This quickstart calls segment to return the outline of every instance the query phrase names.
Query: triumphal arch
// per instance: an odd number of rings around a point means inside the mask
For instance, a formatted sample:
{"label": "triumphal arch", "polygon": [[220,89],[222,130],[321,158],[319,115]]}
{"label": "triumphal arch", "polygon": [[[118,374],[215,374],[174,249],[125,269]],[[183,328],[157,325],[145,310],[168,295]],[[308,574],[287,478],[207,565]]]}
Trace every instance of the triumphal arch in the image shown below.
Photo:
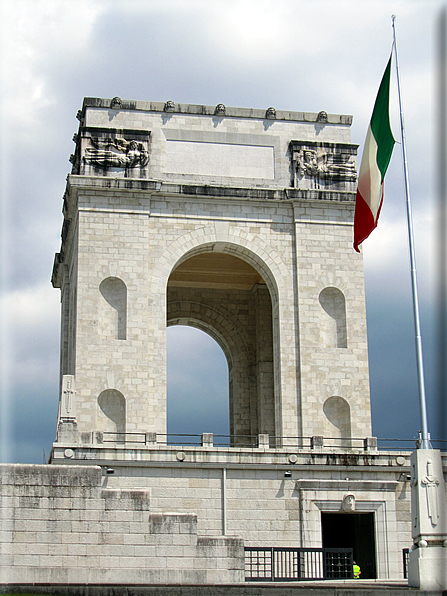
{"label": "triumphal arch", "polygon": [[228,360],[230,384],[230,434],[239,443],[244,436],[269,435],[269,444],[281,446],[302,437],[323,436],[333,439],[371,436],[362,259],[351,250],[353,200],[356,184],[356,147],[350,143],[350,117],[255,110],[123,102],[119,108],[86,99],[64,200],[63,244],[55,260],[53,283],[62,292],[62,333],[61,374],[76,377],[76,427],[81,436],[102,432],[166,434],[166,325],[185,324],[202,328],[220,344]]}
{"label": "triumphal arch", "polygon": [[[365,306],[362,257],[352,249],[357,146],[350,142],[351,116],[259,109],[87,98],[78,114],[79,123],[63,203],[62,245],[55,257],[52,282],[61,292],[61,390],[56,437],[49,465],[41,467],[38,485],[45,494],[52,531],[36,533],[38,563],[28,556],[9,571],[39,581],[160,584],[206,584],[350,577],[354,556],[365,579],[403,579],[405,574],[403,550],[411,544],[409,453],[379,452],[371,428]],[[172,444],[166,434],[166,328],[178,324],[199,327],[219,343],[228,361],[230,434],[227,444],[218,444],[206,427],[195,444]],[[34,470],[21,474],[23,504],[33,518]],[[14,471],[2,483],[19,484]]]}

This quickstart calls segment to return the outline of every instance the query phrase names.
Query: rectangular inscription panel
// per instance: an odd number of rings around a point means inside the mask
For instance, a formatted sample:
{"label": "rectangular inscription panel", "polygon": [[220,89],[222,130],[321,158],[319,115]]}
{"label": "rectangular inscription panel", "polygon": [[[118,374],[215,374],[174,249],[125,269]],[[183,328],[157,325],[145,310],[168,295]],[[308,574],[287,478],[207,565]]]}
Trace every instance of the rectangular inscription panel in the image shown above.
{"label": "rectangular inscription panel", "polygon": [[167,140],[167,172],[178,174],[189,174],[201,176],[219,176],[241,178],[251,178],[274,179],[274,148],[270,146],[259,146],[216,143]]}

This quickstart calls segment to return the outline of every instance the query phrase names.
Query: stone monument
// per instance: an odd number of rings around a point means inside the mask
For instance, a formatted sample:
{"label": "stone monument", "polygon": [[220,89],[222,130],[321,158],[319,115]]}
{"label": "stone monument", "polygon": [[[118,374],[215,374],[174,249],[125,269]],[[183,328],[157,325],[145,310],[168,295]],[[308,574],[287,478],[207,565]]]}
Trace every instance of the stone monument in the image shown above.
{"label": "stone monument", "polygon": [[[371,424],[362,255],[352,249],[357,147],[350,142],[351,116],[283,111],[274,108],[254,109],[115,99],[86,98],[77,116],[80,122],[63,200],[62,244],[55,258],[52,281],[61,293],[61,393],[56,436],[48,466],[2,466],[2,527],[6,537],[1,570],[3,581],[31,583],[166,584],[227,584],[261,580],[344,579],[351,577],[353,556],[361,569],[362,579],[407,580],[406,549],[411,544],[410,453],[378,451]],[[217,444],[207,427],[195,445],[174,445],[167,435],[166,384],[166,327],[179,324],[198,327],[219,343],[228,361],[230,436],[226,445]],[[431,524],[442,506],[442,466],[433,461],[418,489],[429,496]],[[418,553],[430,533],[421,528]]]}

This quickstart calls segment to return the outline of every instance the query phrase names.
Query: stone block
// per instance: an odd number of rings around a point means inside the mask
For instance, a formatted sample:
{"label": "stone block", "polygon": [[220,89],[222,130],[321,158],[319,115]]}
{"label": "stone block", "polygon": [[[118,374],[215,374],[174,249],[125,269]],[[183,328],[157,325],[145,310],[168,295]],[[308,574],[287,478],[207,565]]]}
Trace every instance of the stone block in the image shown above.
{"label": "stone block", "polygon": [[269,435],[267,434],[260,434],[258,435],[257,446],[260,448],[269,448]]}
{"label": "stone block", "polygon": [[158,514],[154,513],[149,515],[149,533],[154,534],[163,534],[184,533],[197,534],[197,515],[193,514],[170,513]]}
{"label": "stone block", "polygon": [[213,445],[213,433],[203,433],[201,439],[201,443],[202,447],[212,447]]}
{"label": "stone block", "polygon": [[311,447],[314,448],[318,448],[323,447],[324,441],[324,440],[323,436],[313,436],[311,439]]}
{"label": "stone block", "polygon": [[409,555],[408,574],[408,580],[409,586],[428,592],[439,592],[447,590],[447,548],[440,546],[417,548],[411,551]]}
{"label": "stone block", "polygon": [[[153,545],[145,545],[134,542],[134,553],[135,557],[141,557],[145,559],[149,557],[155,557],[156,549],[157,548]],[[125,539],[125,543],[126,545],[126,541]]]}
{"label": "stone block", "polygon": [[377,438],[375,437],[368,437],[364,439],[364,450],[367,451],[377,451]]}

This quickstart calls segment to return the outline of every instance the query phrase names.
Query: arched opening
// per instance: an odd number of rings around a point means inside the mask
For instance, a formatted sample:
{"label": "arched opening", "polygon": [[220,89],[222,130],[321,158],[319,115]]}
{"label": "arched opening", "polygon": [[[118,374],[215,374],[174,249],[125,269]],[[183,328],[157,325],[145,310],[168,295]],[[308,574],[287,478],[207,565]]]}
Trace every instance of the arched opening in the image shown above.
{"label": "arched opening", "polygon": [[350,407],[348,403],[344,398],[337,396],[332,396],[326,400],[323,406],[323,410],[325,415],[324,422],[324,435],[329,438],[340,439],[342,447],[350,447],[351,431],[351,422]]}
{"label": "arched opening", "polygon": [[[195,252],[193,256],[181,259],[169,278],[167,290],[167,325],[188,325],[202,330],[215,339],[225,354],[228,364],[229,430],[233,444],[256,440],[257,434],[269,434],[274,441],[275,431],[275,420],[272,301],[269,290],[261,274],[249,263],[233,254],[207,251]],[[208,432],[204,428],[199,432]]]}
{"label": "arched opening", "polygon": [[321,307],[320,325],[322,342],[325,347],[332,348],[347,348],[346,306],[344,294],[338,288],[332,287],[327,287],[322,290],[319,296],[319,300]]}
{"label": "arched opening", "polygon": [[117,435],[113,440],[120,441],[124,441],[126,429],[126,406],[125,399],[122,393],[115,389],[107,389],[98,396],[98,406],[99,406],[97,427],[100,431]]}
{"label": "arched opening", "polygon": [[101,294],[104,299],[101,303],[99,318],[99,332],[102,337],[109,339],[114,339],[125,340],[127,329],[127,288],[125,283],[120,279],[116,277],[108,277],[101,282],[99,288]]}
{"label": "arched opening", "polygon": [[208,334],[194,327],[182,325],[173,325],[167,329],[167,432],[171,443],[183,443],[194,442],[194,438],[185,435],[200,435],[204,433],[212,433],[223,437],[214,436],[214,444],[225,443],[229,434],[229,369],[227,359],[219,344]]}

